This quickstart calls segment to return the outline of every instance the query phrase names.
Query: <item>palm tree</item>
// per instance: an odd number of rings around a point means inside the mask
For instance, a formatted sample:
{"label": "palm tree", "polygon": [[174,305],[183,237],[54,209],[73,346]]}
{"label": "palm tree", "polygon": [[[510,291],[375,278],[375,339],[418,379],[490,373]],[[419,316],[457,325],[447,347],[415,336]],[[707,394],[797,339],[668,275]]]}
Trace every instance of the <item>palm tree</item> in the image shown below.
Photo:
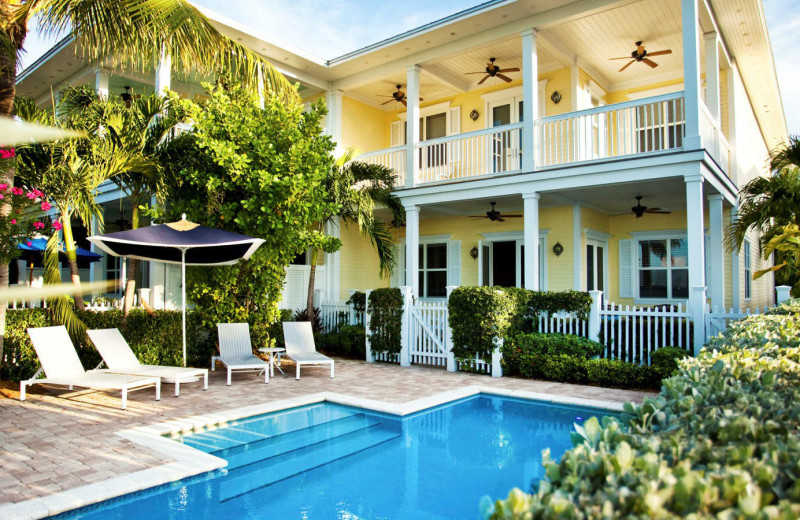
{"label": "palm tree", "polygon": [[[295,91],[286,78],[259,55],[220,33],[205,15],[187,0],[0,0],[0,116],[12,116],[16,87],[17,65],[32,21],[44,32],[51,35],[67,33],[79,42],[85,57],[93,61],[114,57],[120,62],[145,70],[150,68],[157,53],[169,56],[173,69],[187,74],[216,75],[226,71],[242,83],[256,89],[266,85],[269,91],[294,96]],[[4,334],[7,303],[0,300],[0,352]],[[2,182],[13,185],[15,170],[13,163],[0,174]],[[8,265],[0,265],[0,289],[8,287]],[[12,209],[8,203],[1,203],[0,215],[8,215]]]}
{"label": "palm tree", "polygon": [[[736,220],[729,226],[726,238],[726,245],[730,251],[739,251],[746,238],[747,232],[752,229],[760,233],[761,247],[766,249],[771,239],[783,234],[787,225],[800,225],[800,137],[792,136],[789,143],[771,151],[770,164],[773,174],[767,177],[757,177],[746,184],[739,192],[740,204]],[[800,282],[800,274],[785,270],[777,272],[778,282],[794,286]],[[796,265],[798,259],[793,258],[794,253],[790,250],[775,249],[776,263],[786,262],[790,265]]]}
{"label": "palm tree", "polygon": [[[340,208],[337,215],[332,215],[324,221],[319,223],[320,232],[338,216],[342,223],[357,225],[363,236],[369,239],[378,254],[381,276],[389,276],[396,263],[394,244],[387,223],[375,216],[376,204],[385,207],[391,214],[393,222],[404,222],[405,212],[400,200],[391,192],[395,181],[395,171],[380,165],[351,161],[354,151],[349,149],[343,156],[338,159],[324,185],[330,202]],[[319,249],[311,248],[310,271],[306,316],[313,324],[315,322],[314,295],[315,274]]]}

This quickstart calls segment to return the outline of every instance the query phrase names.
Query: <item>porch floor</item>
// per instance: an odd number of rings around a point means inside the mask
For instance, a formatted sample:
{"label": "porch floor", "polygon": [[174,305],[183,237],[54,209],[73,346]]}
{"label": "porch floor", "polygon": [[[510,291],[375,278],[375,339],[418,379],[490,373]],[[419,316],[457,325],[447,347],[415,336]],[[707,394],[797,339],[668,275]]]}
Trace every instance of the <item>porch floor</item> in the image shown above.
{"label": "porch floor", "polygon": [[210,372],[209,390],[204,392],[200,383],[181,385],[181,397],[175,398],[173,385],[162,385],[162,401],[154,401],[152,388],[129,394],[128,410],[120,410],[120,394],[83,390],[68,391],[65,387],[32,386],[27,402],[18,401],[18,385],[4,382],[0,388],[0,488],[0,504],[24,501],[144,469],[160,466],[170,460],[114,434],[119,430],[175,419],[326,391],[396,403],[401,403],[470,385],[479,385],[618,402],[640,402],[649,392],[622,390],[510,378],[493,379],[487,376],[447,372],[441,369],[414,367],[410,368],[337,359],[335,380],[329,378],[327,369],[305,368],[300,381],[295,381],[293,366],[283,375],[277,373],[268,386],[254,374],[234,374],[232,387],[225,386],[225,371]]}

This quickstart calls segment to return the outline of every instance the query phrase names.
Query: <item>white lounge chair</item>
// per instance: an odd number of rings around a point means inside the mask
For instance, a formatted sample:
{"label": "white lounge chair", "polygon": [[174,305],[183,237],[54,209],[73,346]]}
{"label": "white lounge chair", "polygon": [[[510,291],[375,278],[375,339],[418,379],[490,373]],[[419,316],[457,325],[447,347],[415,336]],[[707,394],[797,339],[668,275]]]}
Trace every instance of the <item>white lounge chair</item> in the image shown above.
{"label": "white lounge chair", "polygon": [[219,361],[227,368],[227,385],[231,385],[231,375],[233,371],[265,371],[265,383],[269,383],[269,366],[267,362],[253,355],[248,323],[219,323],[218,328],[220,355],[211,357],[211,370],[215,371],[215,361]]}
{"label": "white lounge chair", "polygon": [[[85,371],[65,327],[60,325],[52,327],[32,328],[27,329],[42,367],[31,379],[20,382],[20,400],[26,400],[26,387],[35,384],[67,385],[71,391],[74,386],[85,388],[104,390],[121,390],[122,410],[126,409],[128,391],[155,386],[156,400],[160,400],[160,378],[107,373],[95,371]],[[45,378],[38,378],[44,372]]]}
{"label": "white lounge chair", "polygon": [[300,379],[300,371],[302,365],[309,365],[313,366],[330,365],[330,377],[334,379],[334,360],[316,351],[312,328],[310,322],[283,322],[284,337],[286,352],[286,356],[294,361],[296,365],[296,379]]}
{"label": "white lounge chair", "polygon": [[175,389],[175,396],[179,396],[181,383],[197,381],[199,377],[203,377],[203,389],[208,390],[208,369],[176,367],[172,366],[148,365],[141,364],[127,342],[117,328],[88,330],[87,333],[103,359],[98,368],[104,364],[109,368],[97,371],[112,373],[154,377],[159,377],[163,383],[174,383]]}

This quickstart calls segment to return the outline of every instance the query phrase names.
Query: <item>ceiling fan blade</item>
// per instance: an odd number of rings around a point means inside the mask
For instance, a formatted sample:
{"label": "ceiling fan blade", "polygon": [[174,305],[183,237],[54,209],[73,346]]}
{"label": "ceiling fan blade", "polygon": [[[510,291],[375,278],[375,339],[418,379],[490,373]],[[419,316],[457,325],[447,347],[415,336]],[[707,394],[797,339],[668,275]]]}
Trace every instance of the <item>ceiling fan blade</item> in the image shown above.
{"label": "ceiling fan blade", "polygon": [[513,214],[503,214],[501,215],[505,218],[523,218],[523,215]]}
{"label": "ceiling fan blade", "polygon": [[476,84],[480,85],[482,84],[491,76],[487,75]]}
{"label": "ceiling fan blade", "polygon": [[475,220],[481,219],[485,219],[489,217],[487,217],[484,215],[482,216],[474,215],[469,216],[469,217]]}
{"label": "ceiling fan blade", "polygon": [[611,58],[608,60],[618,60],[627,59],[631,59],[631,58],[630,54],[629,56],[619,57]]}
{"label": "ceiling fan blade", "polygon": [[506,82],[510,82],[513,81],[512,79],[500,73],[497,73],[496,76]]}
{"label": "ceiling fan blade", "polygon": [[516,72],[520,71],[520,68],[516,67],[512,67],[514,68],[509,68],[501,69],[497,72],[503,73],[510,72]]}
{"label": "ceiling fan blade", "polygon": [[649,209],[645,211],[646,213],[655,214],[669,214],[672,212],[670,211],[657,210],[651,209]]}
{"label": "ceiling fan blade", "polygon": [[478,72],[468,72],[464,74],[486,74],[486,72],[484,71],[480,71]]}
{"label": "ceiling fan blade", "polygon": [[393,99],[391,99],[383,103],[381,103],[381,107],[382,106],[390,103],[395,100]]}
{"label": "ceiling fan blade", "polygon": [[665,50],[657,51],[653,52],[649,52],[648,51],[647,56],[655,56],[671,54],[673,50],[667,49]]}
{"label": "ceiling fan blade", "polygon": [[505,222],[505,219],[499,216],[495,218],[494,221],[499,222]]}
{"label": "ceiling fan blade", "polygon": [[393,98],[394,100],[394,96],[392,95],[376,95],[376,97],[378,97]]}
{"label": "ceiling fan blade", "polygon": [[652,68],[656,68],[658,65],[657,63],[647,58],[643,58],[642,61],[643,62]]}
{"label": "ceiling fan blade", "polygon": [[631,60],[631,61],[620,69],[619,70],[618,72],[622,72],[623,71],[627,68],[632,64],[636,61],[635,60]]}
{"label": "ceiling fan blade", "polygon": [[399,100],[403,105],[407,107],[407,102],[403,99]]}

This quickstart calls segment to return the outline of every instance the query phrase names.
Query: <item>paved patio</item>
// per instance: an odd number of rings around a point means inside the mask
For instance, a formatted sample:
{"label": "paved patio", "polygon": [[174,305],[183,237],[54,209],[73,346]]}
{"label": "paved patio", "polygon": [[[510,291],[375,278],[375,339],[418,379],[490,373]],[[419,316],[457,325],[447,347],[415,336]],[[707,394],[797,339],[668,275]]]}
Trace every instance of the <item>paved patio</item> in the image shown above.
{"label": "paved patio", "polygon": [[0,393],[0,504],[18,502],[97,482],[122,474],[158,466],[170,461],[115,434],[119,430],[319,392],[333,392],[394,403],[401,403],[467,386],[478,385],[617,402],[640,401],[649,393],[509,378],[494,379],[487,376],[446,372],[440,369],[416,367],[404,368],[393,365],[373,365],[353,360],[336,360],[336,379],[330,380],[327,369],[304,368],[302,380],[295,380],[291,369],[284,375],[277,374],[267,386],[254,374],[235,374],[232,387],[225,386],[225,373],[219,370],[211,374],[208,391],[203,391],[200,383],[183,385],[179,398],[174,397],[172,385],[163,385],[161,401],[155,401],[153,388],[130,393],[127,410],[120,410],[120,395],[86,390],[69,391],[64,388],[36,386],[31,388],[27,402],[19,402],[17,385],[5,384]]}

